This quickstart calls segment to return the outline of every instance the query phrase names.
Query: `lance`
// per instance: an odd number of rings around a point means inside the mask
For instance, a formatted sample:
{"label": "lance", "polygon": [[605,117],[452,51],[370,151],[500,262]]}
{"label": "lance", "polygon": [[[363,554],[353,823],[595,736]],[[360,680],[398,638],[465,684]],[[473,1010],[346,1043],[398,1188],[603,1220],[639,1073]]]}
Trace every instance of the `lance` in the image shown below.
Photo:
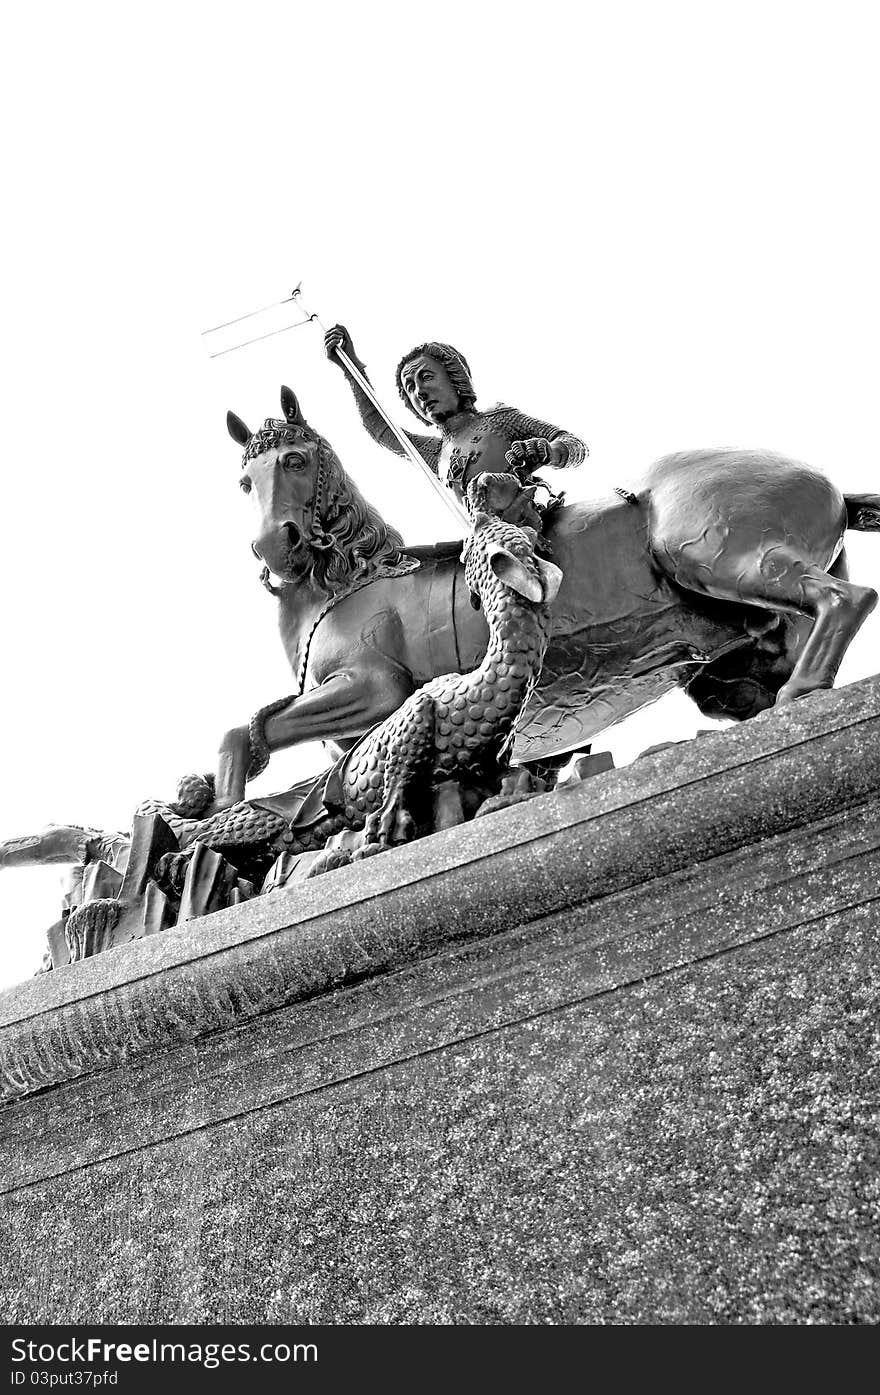
{"label": "lance", "polygon": [[[203,338],[284,305],[293,303],[300,291],[299,284],[289,296],[278,302],[246,313],[201,332]],[[296,328],[311,323],[311,316],[294,323],[260,335],[221,350],[210,353],[209,357],[213,359]]]}
{"label": "lance", "polygon": [[[445,486],[431,469],[405,432],[397,425],[381,403],[368,380],[345,351],[338,345],[334,350],[335,356],[371,403],[393,434],[405,457],[420,473],[453,516],[458,527],[469,533],[472,525],[467,511],[450,489]],[[309,313],[301,303],[301,282],[294,289],[289,296],[275,305],[252,311],[201,333],[211,334],[278,306],[295,302],[306,318],[292,324],[211,354],[214,358],[309,323],[315,323],[325,334],[327,330],[316,313]]]}
{"label": "lance", "polygon": [[[300,287],[298,286],[289,296],[270,305],[253,310],[210,328],[201,332],[202,337],[212,334],[251,318],[290,303],[294,300],[299,291]],[[237,345],[232,348],[244,347],[244,345]]]}

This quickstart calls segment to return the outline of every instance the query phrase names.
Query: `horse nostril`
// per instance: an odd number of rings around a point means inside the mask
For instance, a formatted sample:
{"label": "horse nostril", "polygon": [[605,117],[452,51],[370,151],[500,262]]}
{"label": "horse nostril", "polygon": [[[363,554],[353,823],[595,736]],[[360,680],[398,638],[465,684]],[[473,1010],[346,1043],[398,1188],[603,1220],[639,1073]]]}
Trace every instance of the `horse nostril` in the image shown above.
{"label": "horse nostril", "polygon": [[286,522],[283,526],[287,533],[290,547],[295,549],[299,546],[302,540],[302,535],[297,525],[292,522]]}

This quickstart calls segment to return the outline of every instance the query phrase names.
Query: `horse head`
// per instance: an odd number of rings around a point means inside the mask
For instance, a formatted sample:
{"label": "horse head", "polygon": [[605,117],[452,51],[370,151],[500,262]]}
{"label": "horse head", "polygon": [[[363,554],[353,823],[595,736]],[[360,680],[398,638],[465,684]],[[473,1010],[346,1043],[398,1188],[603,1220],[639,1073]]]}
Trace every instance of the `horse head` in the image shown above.
{"label": "horse head", "polygon": [[332,593],[348,584],[354,577],[379,565],[394,566],[401,562],[402,538],[389,528],[348,477],[329,443],[309,426],[291,389],[281,388],[282,420],[270,418],[254,433],[232,411],[227,414],[228,433],[244,449],[240,486],[253,499],[258,515],[257,532],[251,549],[264,564],[264,581],[270,572],[287,584],[309,578]]}

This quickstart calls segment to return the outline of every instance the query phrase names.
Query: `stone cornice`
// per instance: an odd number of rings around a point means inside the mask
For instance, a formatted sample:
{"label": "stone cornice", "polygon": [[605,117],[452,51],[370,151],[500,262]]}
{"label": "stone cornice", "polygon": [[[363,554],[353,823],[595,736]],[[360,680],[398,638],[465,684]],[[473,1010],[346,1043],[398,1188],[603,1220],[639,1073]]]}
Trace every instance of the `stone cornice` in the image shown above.
{"label": "stone cornice", "polygon": [[486,936],[657,878],[864,802],[880,792],[880,678],[818,695],[740,727],[705,737],[394,852],[45,975],[0,994],[0,1094],[8,1100],[125,1063],[382,973],[465,939]]}

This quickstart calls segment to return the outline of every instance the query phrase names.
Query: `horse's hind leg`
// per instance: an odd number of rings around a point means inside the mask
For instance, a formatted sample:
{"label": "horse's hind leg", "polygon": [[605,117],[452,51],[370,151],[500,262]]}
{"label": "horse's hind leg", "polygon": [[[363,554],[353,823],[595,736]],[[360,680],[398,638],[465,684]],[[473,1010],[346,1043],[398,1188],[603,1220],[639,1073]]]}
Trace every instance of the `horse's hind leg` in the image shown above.
{"label": "horse's hind leg", "polygon": [[877,592],[830,575],[817,567],[807,567],[803,573],[800,584],[801,604],[797,607],[813,617],[813,626],[795,665],[792,676],[777,695],[777,704],[784,703],[818,689],[831,687],[848,646],[863,622],[877,603]]}
{"label": "horse's hind leg", "polygon": [[877,602],[877,591],[858,586],[817,566],[783,545],[767,548],[757,557],[714,556],[712,569],[685,552],[674,558],[674,574],[677,584],[708,595],[774,610],[806,614],[814,623],[796,661],[791,676],[778,693],[776,704],[782,704],[819,689],[831,687],[849,643]]}

